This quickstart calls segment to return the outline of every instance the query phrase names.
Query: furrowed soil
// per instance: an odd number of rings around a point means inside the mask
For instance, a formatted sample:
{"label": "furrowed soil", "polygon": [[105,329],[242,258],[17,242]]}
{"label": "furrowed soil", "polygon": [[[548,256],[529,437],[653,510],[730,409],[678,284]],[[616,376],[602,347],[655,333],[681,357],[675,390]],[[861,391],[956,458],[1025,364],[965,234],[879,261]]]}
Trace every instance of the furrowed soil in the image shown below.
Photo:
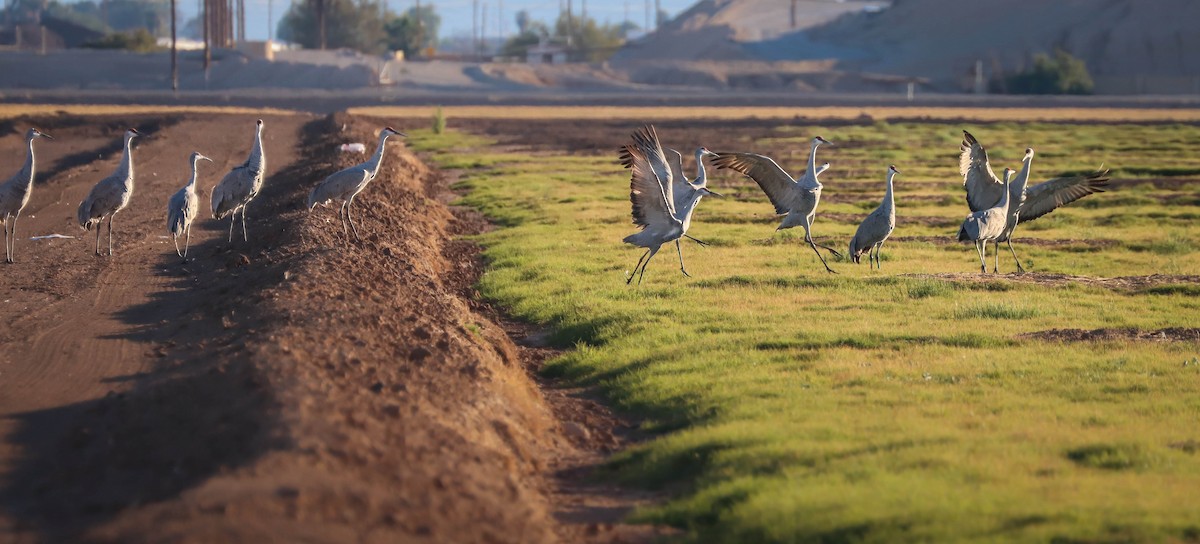
{"label": "furrowed soil", "polygon": [[[248,209],[249,242],[208,217],[208,193],[224,173],[244,160],[252,139],[253,118],[244,115],[183,113],[164,116],[43,116],[7,121],[0,131],[5,176],[24,160],[23,128],[35,125],[57,139],[37,142],[39,181],[18,225],[17,264],[2,266],[0,298],[7,322],[0,332],[0,529],[4,541],[207,542],[496,542],[629,541],[653,538],[656,530],[617,523],[640,497],[585,483],[589,467],[626,440],[626,425],[580,392],[534,381],[530,373],[551,352],[515,344],[509,336],[531,333],[500,324],[500,315],[476,300],[472,286],[483,269],[474,245],[459,238],[487,227],[477,215],[445,205],[453,198],[447,177],[430,170],[393,138],[379,176],[355,204],[360,242],[342,232],[335,207],[303,208],[309,189],[326,175],[366,157],[335,150],[343,142],[371,143],[386,120],[350,117],[264,116],[267,177],[263,191]],[[94,238],[74,224],[74,210],[94,183],[110,173],[120,158],[119,136],[128,125],[147,133],[133,151],[138,183],[130,206],[116,216],[113,257],[93,257]],[[186,262],[178,257],[165,229],[165,201],[188,179],[187,155],[195,149],[216,160],[200,164],[201,209]],[[53,233],[74,238],[29,239]]]}

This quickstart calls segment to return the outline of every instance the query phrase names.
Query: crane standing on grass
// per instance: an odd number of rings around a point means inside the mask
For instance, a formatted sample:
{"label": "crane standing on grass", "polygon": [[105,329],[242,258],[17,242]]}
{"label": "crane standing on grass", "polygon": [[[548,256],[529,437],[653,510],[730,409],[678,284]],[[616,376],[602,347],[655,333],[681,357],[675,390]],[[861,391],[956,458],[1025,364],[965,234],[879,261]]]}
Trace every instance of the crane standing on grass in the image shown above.
{"label": "crane standing on grass", "polygon": [[308,198],[307,205],[310,211],[318,204],[324,204],[334,199],[343,201],[339,210],[339,218],[342,222],[344,233],[348,236],[346,225],[348,221],[356,241],[359,237],[351,215],[351,208],[354,200],[378,174],[385,149],[385,144],[388,137],[394,135],[405,137],[407,135],[387,126],[380,133],[377,148],[373,156],[365,162],[334,173],[326,178],[312,190]]}
{"label": "crane standing on grass", "polygon": [[245,219],[245,212],[248,205],[258,194],[262,187],[265,169],[265,159],[262,142],[263,121],[259,118],[256,122],[255,138],[247,161],[228,172],[213,190],[211,197],[211,206],[213,218],[219,220],[229,214],[231,221],[229,237],[231,243],[236,219],[240,212],[242,222],[244,241],[248,241]]}
{"label": "crane standing on grass", "polygon": [[[5,237],[6,263],[15,263],[15,252],[16,224],[20,214],[29,201],[35,177],[35,169],[34,140],[40,137],[54,139],[35,128],[29,128],[26,133],[25,138],[28,151],[25,163],[17,173],[0,186],[0,216],[3,220]],[[10,230],[9,217],[12,218]]]}
{"label": "crane standing on grass", "polygon": [[96,226],[96,240],[95,255],[100,256],[100,225],[106,216],[108,220],[108,255],[113,256],[112,241],[113,221],[116,214],[128,205],[134,188],[134,173],[131,143],[134,138],[140,136],[136,129],[130,128],[124,135],[123,156],[115,172],[111,175],[103,179],[94,186],[87,197],[78,207],[77,218],[80,226],[88,230]]}
{"label": "crane standing on grass", "polygon": [[681,155],[673,167],[669,164],[654,127],[647,125],[632,134],[634,143],[622,146],[620,158],[623,165],[631,170],[630,194],[633,222],[643,230],[623,238],[623,242],[647,249],[635,266],[626,283],[631,283],[634,276],[638,276],[640,284],[649,262],[665,243],[676,242],[682,272],[687,276],[678,239],[685,236],[693,213],[701,198],[706,195],[720,196],[707,189],[702,158],[710,152],[703,148],[697,149],[698,173],[696,183],[689,182],[683,177]]}
{"label": "crane standing on grass", "polygon": [[[1009,211],[1011,198],[1008,190],[1013,171],[1009,168],[1005,168],[1000,202],[994,207],[974,212],[967,216],[960,228],[958,235],[958,241],[974,241],[981,264],[981,273],[986,273],[986,242],[997,240],[1004,232]],[[995,253],[998,268],[998,242]]]}
{"label": "crane standing on grass", "polygon": [[[1010,203],[1004,231],[995,241],[997,253],[999,242],[1006,242],[1020,273],[1025,271],[1013,249],[1011,238],[1018,223],[1031,221],[1067,204],[1096,192],[1104,192],[1108,185],[1108,170],[1102,169],[1085,176],[1067,176],[1055,178],[1029,187],[1028,183],[1034,152],[1033,148],[1026,148],[1023,160],[1023,167],[1008,188]],[[960,173],[963,177],[969,206],[973,212],[990,208],[1001,199],[1002,184],[991,169],[986,150],[973,135],[963,130],[964,139],[960,146]],[[997,260],[994,272],[999,272]]]}
{"label": "crane standing on grass", "polygon": [[[197,176],[197,164],[199,160],[213,160],[197,152],[193,152],[190,157],[191,171],[191,176],[187,184],[177,192],[169,199],[168,208],[167,226],[176,248],[177,254],[182,258],[186,258],[188,248],[190,244],[190,227],[199,210],[199,197],[196,192]],[[177,239],[180,234],[185,235],[185,245],[182,253],[180,253]]]}
{"label": "crane standing on grass", "polygon": [[822,189],[817,175],[825,169],[816,167],[816,150],[822,144],[834,145],[820,136],[815,136],[812,141],[807,170],[802,177],[794,179],[774,161],[766,156],[750,153],[718,153],[712,164],[719,169],[731,169],[751,177],[767,195],[775,207],[776,215],[785,215],[776,230],[788,229],[799,225],[805,229],[805,240],[817,255],[828,272],[835,273],[829,266],[817,248],[822,248],[840,258],[841,254],[831,248],[815,243],[811,231]]}
{"label": "crane standing on grass", "polygon": [[[889,165],[886,180],[886,191],[882,203],[871,213],[861,223],[849,244],[849,257],[855,264],[859,263],[861,253],[865,250],[868,254],[869,266],[873,262],[876,267],[881,269],[879,256],[882,246],[893,231],[896,223],[894,197],[894,177],[899,173],[894,165]],[[872,249],[874,253],[872,258]]]}

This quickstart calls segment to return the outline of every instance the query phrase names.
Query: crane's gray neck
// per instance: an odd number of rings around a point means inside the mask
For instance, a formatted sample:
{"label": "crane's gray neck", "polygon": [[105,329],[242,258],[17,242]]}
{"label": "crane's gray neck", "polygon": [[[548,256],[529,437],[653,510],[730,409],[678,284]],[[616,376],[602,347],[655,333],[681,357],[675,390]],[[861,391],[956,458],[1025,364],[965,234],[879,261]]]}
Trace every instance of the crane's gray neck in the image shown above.
{"label": "crane's gray neck", "polygon": [[1030,175],[1032,158],[1029,160],[1024,162],[1023,168],[1021,170],[1013,181],[1009,191],[1019,194],[1023,194],[1026,188],[1028,180]]}
{"label": "crane's gray neck", "polygon": [[698,150],[695,154],[697,166],[697,176],[695,182],[699,187],[706,187],[706,173],[703,159],[704,153]]}
{"label": "crane's gray neck", "polygon": [[886,190],[884,200],[885,205],[889,208],[894,208],[894,186],[893,179],[895,175],[895,171],[889,171],[886,180]]}
{"label": "crane's gray neck", "polygon": [[192,160],[191,171],[191,175],[187,187],[191,189],[194,189],[196,185],[198,176],[198,161],[201,159],[198,157],[193,157]]}
{"label": "crane's gray neck", "polygon": [[249,169],[257,173],[263,171],[265,167],[265,159],[262,144],[262,125],[257,125],[255,137],[250,154],[248,158],[245,166]]}
{"label": "crane's gray neck", "polygon": [[34,137],[29,137],[27,143],[28,149],[27,158],[18,175],[18,179],[26,179],[26,186],[31,187],[34,180],[35,170]]}
{"label": "crane's gray neck", "polygon": [[816,153],[819,146],[819,142],[813,142],[807,166],[808,172],[812,172],[812,176],[815,182],[817,173],[816,168]]}
{"label": "crane's gray neck", "polygon": [[998,207],[1003,208],[1007,214],[1009,208],[1011,185],[1010,181],[1011,179],[1011,174],[1006,177],[1004,185],[1004,189],[1002,197]]}
{"label": "crane's gray neck", "polygon": [[382,158],[384,154],[386,141],[390,134],[386,132],[380,134],[379,144],[373,156],[367,161],[367,167],[370,172],[373,179],[376,176],[381,164]]}
{"label": "crane's gray neck", "polygon": [[131,184],[134,176],[134,170],[132,156],[131,144],[133,137],[128,135],[125,139],[122,159],[120,164],[116,173],[117,176],[125,179],[127,184]]}

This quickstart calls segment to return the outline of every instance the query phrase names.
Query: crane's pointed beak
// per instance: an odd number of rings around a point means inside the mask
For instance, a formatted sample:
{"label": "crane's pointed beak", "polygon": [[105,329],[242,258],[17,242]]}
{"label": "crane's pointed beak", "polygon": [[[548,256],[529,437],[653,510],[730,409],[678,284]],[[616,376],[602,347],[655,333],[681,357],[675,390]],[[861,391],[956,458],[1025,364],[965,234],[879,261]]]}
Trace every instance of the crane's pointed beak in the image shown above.
{"label": "crane's pointed beak", "polygon": [[707,193],[705,194],[711,195],[717,197],[721,197],[725,196],[721,194],[710,190],[706,188],[702,189]]}
{"label": "crane's pointed beak", "polygon": [[42,137],[52,140],[54,140],[54,138],[48,134],[44,133],[39,133],[41,136]]}

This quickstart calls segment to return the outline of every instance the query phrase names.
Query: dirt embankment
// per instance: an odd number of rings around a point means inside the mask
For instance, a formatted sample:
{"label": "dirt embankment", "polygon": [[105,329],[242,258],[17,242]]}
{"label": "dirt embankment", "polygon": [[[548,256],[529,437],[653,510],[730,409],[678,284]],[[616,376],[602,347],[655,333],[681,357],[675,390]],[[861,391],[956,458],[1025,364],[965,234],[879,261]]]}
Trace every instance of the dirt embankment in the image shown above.
{"label": "dirt embankment", "polygon": [[[564,485],[553,474],[595,462],[598,448],[615,448],[613,417],[598,417],[585,400],[554,392],[548,404],[523,365],[520,350],[469,295],[481,267],[474,248],[451,235],[483,227],[478,218],[456,217],[444,204],[448,183],[393,141],[379,177],[357,201],[355,216],[363,241],[347,239],[333,209],[302,207],[309,188],[327,174],[364,158],[333,151],[343,141],[373,142],[381,121],[339,116],[322,119],[294,116],[267,118],[268,180],[250,211],[250,242],[226,243],[226,225],[200,219],[186,265],[161,236],[163,204],[186,174],[183,159],[193,146],[215,157],[220,174],[243,159],[248,142],[247,120],[230,116],[182,116],[163,126],[135,152],[140,180],[133,204],[117,218],[116,258],[92,258],[90,240],[18,241],[18,264],[7,268],[2,287],[6,304],[21,306],[22,317],[3,336],[0,442],[0,532],[13,541],[213,542],[217,541],[526,542],[609,540],[646,532],[611,526],[631,501]],[[72,208],[115,159],[87,162],[91,144],[79,144],[49,160],[48,182],[37,187],[24,233],[68,232]],[[36,122],[59,127],[60,141],[91,126],[61,118]],[[219,175],[209,172],[200,187],[210,188]]]}

